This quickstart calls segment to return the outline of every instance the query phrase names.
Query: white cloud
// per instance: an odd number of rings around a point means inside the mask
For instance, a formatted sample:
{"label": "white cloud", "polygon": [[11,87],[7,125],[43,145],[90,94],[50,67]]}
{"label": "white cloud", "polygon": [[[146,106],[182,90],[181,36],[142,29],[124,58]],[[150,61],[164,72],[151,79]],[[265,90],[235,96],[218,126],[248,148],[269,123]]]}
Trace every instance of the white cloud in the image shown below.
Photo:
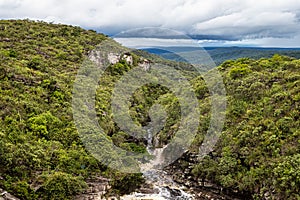
{"label": "white cloud", "polygon": [[151,38],[115,38],[115,40],[125,46],[132,48],[138,48],[157,47],[165,47],[184,46],[195,47],[199,47],[199,45],[194,40],[190,39],[169,39]]}
{"label": "white cloud", "polygon": [[[132,28],[149,27],[163,27],[170,28],[185,32],[189,34],[202,35],[212,35],[240,40],[258,38],[287,38],[291,41],[295,35],[300,35],[300,0],[264,0],[260,1],[254,0],[167,0],[62,0],[46,0],[42,1],[32,0],[0,0],[0,18],[29,18],[78,25],[88,28],[93,28],[108,34],[118,33],[120,31]],[[294,42],[300,46],[299,38],[294,38]]]}

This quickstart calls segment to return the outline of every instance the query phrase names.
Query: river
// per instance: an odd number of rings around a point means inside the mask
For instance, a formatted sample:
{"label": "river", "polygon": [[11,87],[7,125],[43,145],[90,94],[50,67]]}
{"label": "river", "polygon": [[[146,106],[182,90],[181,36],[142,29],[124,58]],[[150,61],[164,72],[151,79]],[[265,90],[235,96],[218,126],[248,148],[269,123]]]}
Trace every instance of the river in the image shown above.
{"label": "river", "polygon": [[123,196],[122,195],[121,200],[180,200],[193,200],[194,196],[186,192],[187,188],[173,181],[170,175],[166,172],[161,169],[156,169],[155,166],[161,162],[163,158],[161,156],[164,148],[154,148],[154,143],[153,139],[152,128],[147,128],[147,134],[145,138],[147,141],[147,150],[149,154],[155,157],[152,161],[146,164],[141,164],[141,170],[146,180],[146,184],[151,187],[151,194],[148,193],[136,192],[132,194]]}

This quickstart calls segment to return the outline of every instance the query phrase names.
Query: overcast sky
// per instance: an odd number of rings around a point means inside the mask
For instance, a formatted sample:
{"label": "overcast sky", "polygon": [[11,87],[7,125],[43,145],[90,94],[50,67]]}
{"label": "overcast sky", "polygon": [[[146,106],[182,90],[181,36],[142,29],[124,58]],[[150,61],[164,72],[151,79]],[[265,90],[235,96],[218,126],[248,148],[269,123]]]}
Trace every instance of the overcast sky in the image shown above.
{"label": "overcast sky", "polygon": [[44,20],[50,22],[71,24],[93,29],[106,34],[111,35],[134,28],[151,27],[161,27],[174,29],[190,35],[194,38],[199,39],[199,43],[207,46],[220,45],[244,45],[267,46],[296,47],[300,47],[300,0],[40,0],[0,0],[0,18],[4,19],[11,18],[24,18]]}

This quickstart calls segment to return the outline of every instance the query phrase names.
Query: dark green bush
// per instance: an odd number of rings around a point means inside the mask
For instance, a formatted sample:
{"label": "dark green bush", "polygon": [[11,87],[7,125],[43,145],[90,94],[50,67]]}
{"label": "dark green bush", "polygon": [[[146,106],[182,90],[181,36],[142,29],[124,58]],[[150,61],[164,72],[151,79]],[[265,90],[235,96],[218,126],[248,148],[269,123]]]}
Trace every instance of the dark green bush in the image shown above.
{"label": "dark green bush", "polygon": [[82,177],[75,177],[69,174],[61,172],[55,172],[51,174],[50,174],[45,177],[45,181],[41,188],[40,189],[40,197],[43,199],[63,200],[68,199],[72,199],[72,195],[73,196],[83,191],[87,186]]}
{"label": "dark green bush", "polygon": [[239,78],[244,76],[250,73],[251,73],[251,71],[248,66],[247,64],[239,64],[239,65],[234,67],[230,69],[229,74],[229,76],[233,79]]}

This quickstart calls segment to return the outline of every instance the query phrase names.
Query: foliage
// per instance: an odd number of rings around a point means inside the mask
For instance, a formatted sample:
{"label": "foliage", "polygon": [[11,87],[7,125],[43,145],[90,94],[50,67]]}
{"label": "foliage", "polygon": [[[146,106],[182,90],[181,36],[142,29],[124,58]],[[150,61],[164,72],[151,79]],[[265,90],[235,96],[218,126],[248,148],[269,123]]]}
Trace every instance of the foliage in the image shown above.
{"label": "foliage", "polygon": [[[71,107],[72,87],[77,71],[86,56],[93,48],[108,37],[76,27],[23,20],[0,20],[0,27],[4,27],[0,33],[0,179],[0,186],[23,199],[36,199],[37,197],[47,199],[67,199],[83,191],[86,186],[85,179],[92,176],[99,175],[109,177],[115,193],[124,194],[132,191],[144,182],[142,174],[123,174],[103,166],[84,149],[73,121]],[[217,68],[224,78],[224,83],[226,87],[228,104],[226,112],[226,123],[221,137],[214,151],[208,156],[194,165],[193,174],[203,182],[208,180],[224,188],[236,191],[251,193],[254,197],[262,199],[268,197],[275,199],[299,199],[299,176],[300,122],[299,118],[300,108],[300,61],[286,56],[275,55],[271,58],[264,58],[257,60],[247,58],[226,61]],[[198,151],[208,129],[211,115],[209,92],[202,77],[197,77],[189,64],[167,61],[141,51],[131,52],[133,59],[133,65],[122,61],[109,66],[99,81],[101,83],[97,89],[95,105],[99,123],[111,141],[117,146],[126,150],[142,153],[146,151],[147,140],[143,138],[136,138],[122,131],[114,121],[110,102],[115,83],[128,71],[137,65],[142,56],[154,62],[169,65],[180,71],[192,85],[199,100],[200,122],[197,135],[189,151]],[[136,90],[130,100],[129,112],[135,124],[146,127],[151,121],[149,113],[153,104],[161,104],[167,114],[164,127],[155,136],[155,146],[160,147],[168,143],[173,137],[180,126],[180,107],[178,98],[166,87],[156,84],[147,84]]]}
{"label": "foliage", "polygon": [[[253,198],[262,199],[266,198],[277,199],[295,199],[300,198],[299,193],[299,184],[300,178],[298,173],[299,169],[300,141],[299,123],[300,103],[297,97],[299,90],[299,60],[289,58],[284,56],[274,55],[272,58],[256,60],[248,59],[239,59],[235,61],[228,61],[222,64],[218,69],[222,73],[227,91],[227,96],[228,104],[226,114],[226,123],[221,137],[216,147],[211,156],[204,159],[194,166],[193,172],[198,179],[212,182],[226,189],[236,190],[240,193],[252,194]],[[204,130],[207,130],[208,126],[204,124]]]}
{"label": "foliage", "polygon": [[233,67],[229,72],[229,76],[233,79],[244,76],[245,75],[250,73],[251,71],[246,64],[240,64],[240,65]]}
{"label": "foliage", "polygon": [[[126,176],[118,174],[113,170],[107,168],[89,154],[82,145],[72,118],[71,102],[72,98],[72,87],[77,71],[87,54],[107,37],[101,34],[76,27],[26,20],[0,20],[0,27],[4,27],[0,34],[0,161],[0,186],[22,199],[37,199],[37,197],[47,199],[67,199],[83,191],[85,187],[85,179],[94,176],[106,176],[116,182]],[[119,62],[111,72],[115,75],[121,74],[131,66]],[[145,151],[144,147],[124,140],[133,151]],[[130,179],[135,182],[134,178]]]}
{"label": "foliage", "polygon": [[66,173],[60,172],[55,172],[53,173],[48,175],[45,179],[46,179],[40,190],[42,193],[41,198],[44,199],[55,199],[59,200],[72,199],[72,195],[73,196],[81,191],[83,191],[83,189],[87,187],[86,183],[79,177],[74,177],[71,175]]}
{"label": "foliage", "polygon": [[143,180],[142,174],[127,174],[117,181],[113,182],[112,183],[112,187],[116,193],[121,194],[127,194],[132,192],[139,186],[143,183],[144,183],[144,178]]}

